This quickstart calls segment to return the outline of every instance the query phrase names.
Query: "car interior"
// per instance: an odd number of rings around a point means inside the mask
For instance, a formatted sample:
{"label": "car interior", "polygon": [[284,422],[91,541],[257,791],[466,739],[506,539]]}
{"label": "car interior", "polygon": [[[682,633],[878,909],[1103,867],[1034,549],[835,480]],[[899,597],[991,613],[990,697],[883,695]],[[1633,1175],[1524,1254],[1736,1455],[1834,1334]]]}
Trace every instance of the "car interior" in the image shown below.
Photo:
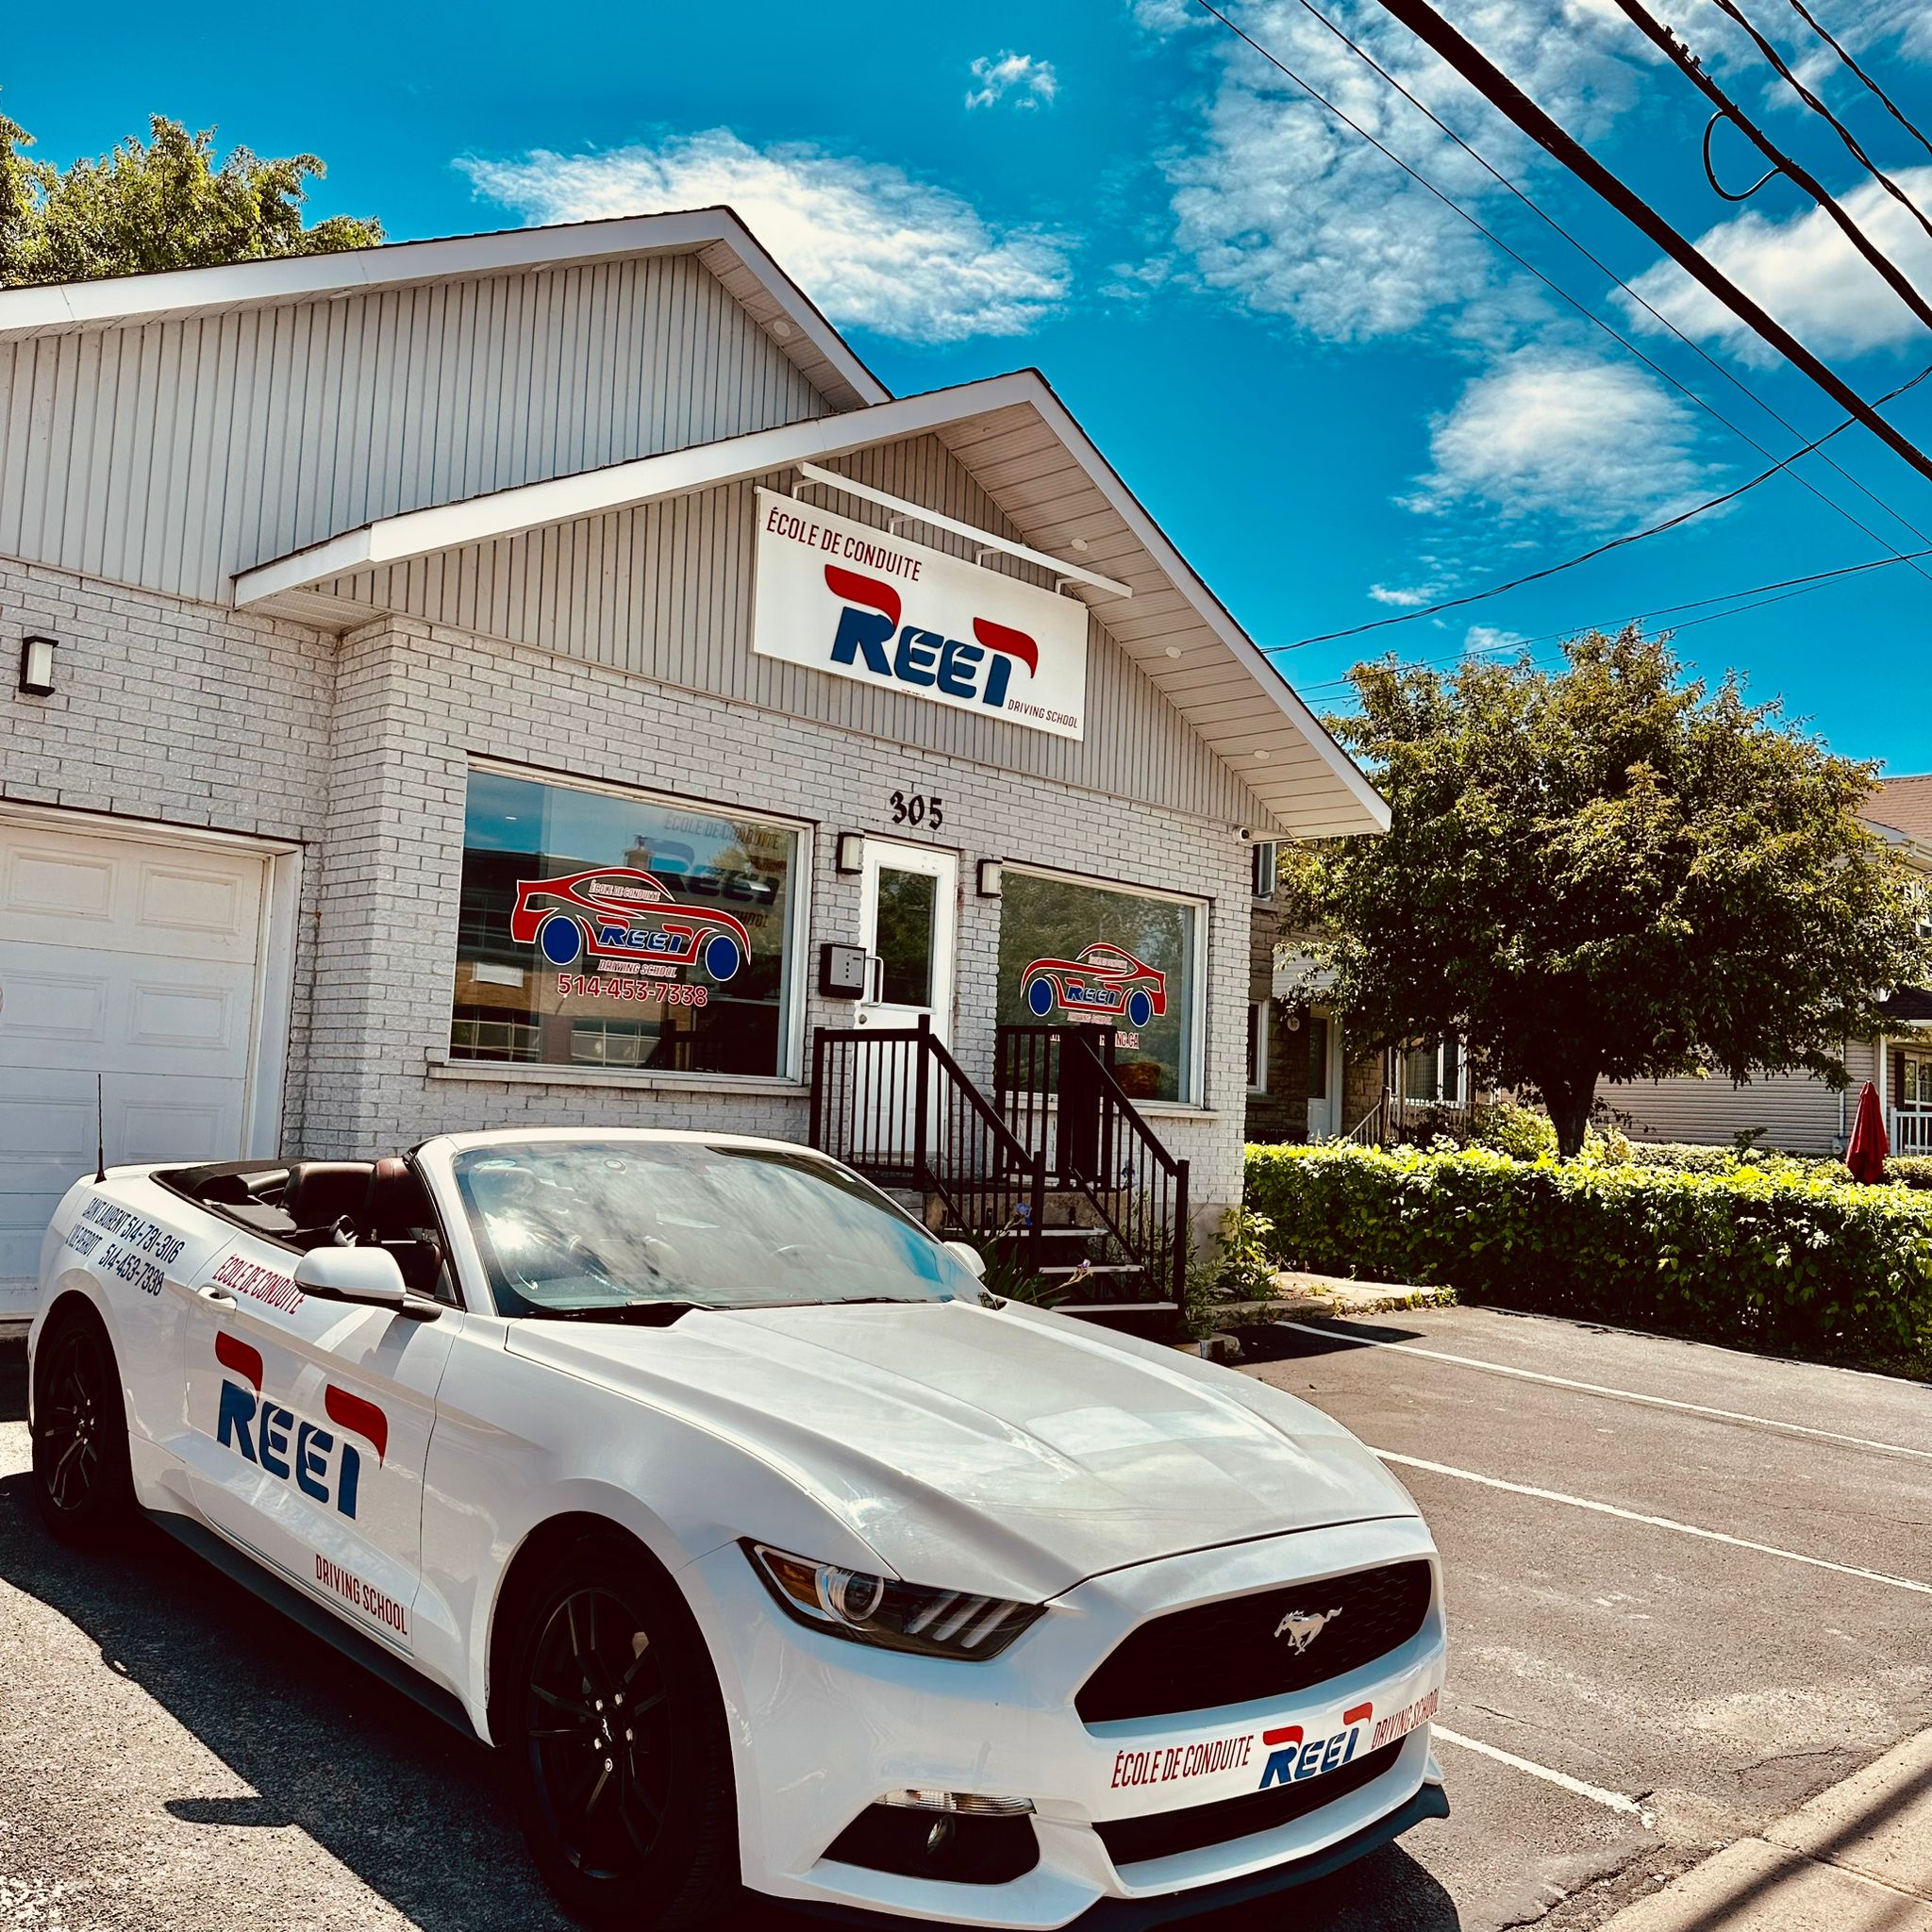
{"label": "car interior", "polygon": [[302,1252],[328,1245],[380,1246],[395,1257],[408,1288],[454,1306],[457,1297],[433,1205],[411,1163],[397,1156],[370,1161],[226,1162],[170,1171],[154,1178],[207,1209],[277,1242]]}

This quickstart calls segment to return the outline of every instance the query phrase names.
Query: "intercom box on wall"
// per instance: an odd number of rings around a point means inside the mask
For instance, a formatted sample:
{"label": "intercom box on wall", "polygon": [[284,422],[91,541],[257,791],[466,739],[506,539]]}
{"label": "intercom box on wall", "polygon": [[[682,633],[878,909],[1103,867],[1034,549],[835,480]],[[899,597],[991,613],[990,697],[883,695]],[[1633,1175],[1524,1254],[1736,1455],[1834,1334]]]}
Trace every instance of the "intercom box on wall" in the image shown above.
{"label": "intercom box on wall", "polygon": [[863,946],[827,941],[820,946],[818,991],[824,997],[858,1000],[864,995],[869,956]]}

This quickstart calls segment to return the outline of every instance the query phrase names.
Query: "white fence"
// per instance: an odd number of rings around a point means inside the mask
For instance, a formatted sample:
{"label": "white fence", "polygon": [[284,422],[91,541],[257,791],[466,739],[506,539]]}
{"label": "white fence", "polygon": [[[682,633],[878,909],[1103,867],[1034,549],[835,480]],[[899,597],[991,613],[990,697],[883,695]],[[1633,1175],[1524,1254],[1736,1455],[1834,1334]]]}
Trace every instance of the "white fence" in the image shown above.
{"label": "white fence", "polygon": [[1932,1154],[1932,1108],[1917,1106],[1895,1106],[1890,1110],[1889,1136],[1891,1153],[1900,1156],[1916,1156]]}

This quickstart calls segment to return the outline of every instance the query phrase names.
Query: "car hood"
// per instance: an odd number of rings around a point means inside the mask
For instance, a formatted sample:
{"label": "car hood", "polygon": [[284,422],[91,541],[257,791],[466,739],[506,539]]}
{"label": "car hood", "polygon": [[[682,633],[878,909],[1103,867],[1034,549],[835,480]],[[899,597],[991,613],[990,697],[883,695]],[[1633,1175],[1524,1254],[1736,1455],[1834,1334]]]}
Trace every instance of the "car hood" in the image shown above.
{"label": "car hood", "polygon": [[513,1324],[508,1346],[525,1357],[613,1388],[740,1443],[845,1522],[892,1571],[913,1580],[1044,1599],[1096,1573],[1192,1550],[1352,1521],[1416,1513],[1407,1494],[1369,1451],[1324,1414],[1265,1385],[1179,1353],[1023,1307],[948,1303],[802,1307],[687,1315],[669,1327],[534,1322]]}

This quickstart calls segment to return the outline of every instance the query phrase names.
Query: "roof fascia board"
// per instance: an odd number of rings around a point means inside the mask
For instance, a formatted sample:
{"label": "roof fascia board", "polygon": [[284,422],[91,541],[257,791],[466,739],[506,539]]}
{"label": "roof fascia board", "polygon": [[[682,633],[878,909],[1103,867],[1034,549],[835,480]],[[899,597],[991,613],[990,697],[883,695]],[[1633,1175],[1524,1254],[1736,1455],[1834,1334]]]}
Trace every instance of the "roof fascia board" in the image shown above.
{"label": "roof fascia board", "polygon": [[727,208],[710,208],[383,244],[374,248],[0,291],[0,339],[41,331],[132,325],[192,312],[350,295],[455,277],[577,265],[616,257],[689,253],[721,242],[730,247],[780,304],[788,320],[802,331],[869,404],[891,395],[816,308]]}

